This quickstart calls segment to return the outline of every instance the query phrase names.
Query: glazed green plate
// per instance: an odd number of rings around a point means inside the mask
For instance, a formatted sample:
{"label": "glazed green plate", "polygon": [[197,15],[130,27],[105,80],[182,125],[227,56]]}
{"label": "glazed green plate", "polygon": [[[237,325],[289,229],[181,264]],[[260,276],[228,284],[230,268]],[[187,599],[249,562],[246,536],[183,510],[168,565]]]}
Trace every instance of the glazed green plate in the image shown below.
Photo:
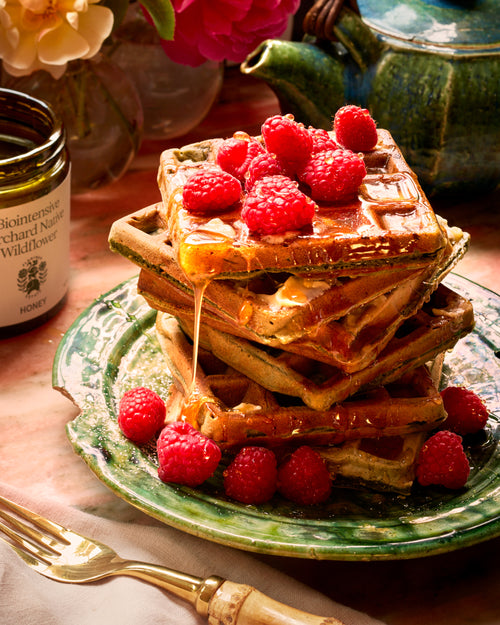
{"label": "glazed green plate", "polygon": [[166,524],[215,542],[254,552],[317,559],[362,560],[410,558],[443,552],[484,541],[500,534],[500,338],[497,330],[500,310],[500,296],[452,273],[446,280],[447,285],[473,301],[476,315],[476,330],[459,343],[446,358],[442,384],[462,384],[480,394],[492,412],[485,433],[467,441],[472,467],[467,487],[459,491],[417,488],[409,498],[337,488],[326,505],[301,508],[275,496],[271,502],[259,507],[235,503],[225,498],[221,486],[222,463],[216,475],[198,489],[164,484],[158,478],[154,446],[139,448],[123,437],[117,425],[117,404],[124,391],[139,385],[148,386],[164,396],[170,391],[170,376],[165,367],[154,329],[155,314],[136,293],[136,279],[126,281],[94,302],[74,323],[65,335],[57,351],[53,371],[53,385],[80,406],[81,414],[67,425],[67,434],[74,448],[100,480],[126,501]]}

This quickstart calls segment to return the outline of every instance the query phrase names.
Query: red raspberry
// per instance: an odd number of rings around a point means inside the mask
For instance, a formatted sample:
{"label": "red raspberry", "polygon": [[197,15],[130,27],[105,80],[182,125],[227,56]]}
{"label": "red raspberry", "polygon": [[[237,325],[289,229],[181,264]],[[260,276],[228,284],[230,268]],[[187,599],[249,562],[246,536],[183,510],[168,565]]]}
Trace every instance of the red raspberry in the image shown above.
{"label": "red raspberry", "polygon": [[256,447],[245,447],[240,450],[223,474],[225,491],[228,496],[242,503],[249,504],[260,504],[270,500],[276,490],[277,474],[277,463],[275,455],[270,449],[254,446]]}
{"label": "red raspberry", "polygon": [[331,492],[331,477],[324,461],[318,452],[307,445],[303,445],[295,450],[283,463],[278,469],[278,490],[285,498],[302,505],[309,505],[321,503],[327,500]]}
{"label": "red raspberry", "polygon": [[447,430],[443,430],[436,433],[425,442],[420,451],[417,463],[417,480],[422,486],[438,485],[453,489],[460,489],[466,484],[470,470],[469,463],[462,446],[462,440],[460,436]]}
{"label": "red raspberry", "polygon": [[213,475],[219,463],[221,456],[221,451],[215,442],[202,434],[187,422],[178,421],[168,425],[162,430],[157,442],[157,449],[159,465],[158,473],[161,480],[168,483],[172,482],[194,487],[199,485]]}
{"label": "red raspberry", "polygon": [[295,182],[285,176],[270,176],[258,180],[244,201],[241,216],[251,232],[258,233],[264,235],[275,234],[298,229],[311,223],[315,212],[316,206],[312,200],[299,190]]}
{"label": "red raspberry", "polygon": [[190,177],[185,184],[183,190],[183,202],[184,206],[188,211],[193,213],[216,212],[224,210],[239,201],[242,190],[241,184],[238,179],[228,173],[214,167],[199,170]]}
{"label": "red raspberry", "polygon": [[225,140],[218,149],[216,160],[217,164],[225,171],[238,179],[243,183],[244,177],[250,163],[254,157],[265,152],[264,148],[258,141],[243,133],[239,133],[238,135]]}
{"label": "red raspberry", "polygon": [[275,155],[268,152],[265,152],[252,159],[245,176],[245,186],[247,190],[250,190],[254,185],[256,181],[264,177],[278,175],[287,176],[286,168],[283,166]]}
{"label": "red raspberry", "polygon": [[477,394],[463,387],[452,387],[444,388],[441,394],[444,406],[448,416],[442,425],[443,428],[450,430],[460,435],[472,434],[480,430],[485,427],[488,417],[488,411],[485,405]]}
{"label": "red raspberry", "polygon": [[295,121],[292,115],[276,115],[267,119],[262,126],[262,134],[267,151],[277,155],[281,161],[287,163],[290,167],[294,169],[307,160],[311,152],[313,142],[312,137],[304,125]]}
{"label": "red raspberry", "polygon": [[312,198],[317,201],[330,202],[335,202],[348,199],[355,195],[366,173],[366,169],[363,159],[349,150],[337,149],[314,153],[299,174],[299,179],[310,187]]}
{"label": "red raspberry", "polygon": [[310,126],[308,130],[312,137],[313,141],[312,149],[312,153],[320,152],[327,150],[334,150],[340,148],[330,135],[327,130]]}
{"label": "red raspberry", "polygon": [[339,109],[335,115],[333,128],[334,128],[336,139],[342,146],[355,152],[361,151],[365,152],[374,148],[378,140],[375,122],[367,110],[354,105],[348,105]]}
{"label": "red raspberry", "polygon": [[158,394],[150,389],[142,387],[137,387],[126,392],[121,399],[119,405],[118,423],[121,430],[126,437],[138,444],[143,444],[150,440],[164,425],[166,410],[165,404]]}

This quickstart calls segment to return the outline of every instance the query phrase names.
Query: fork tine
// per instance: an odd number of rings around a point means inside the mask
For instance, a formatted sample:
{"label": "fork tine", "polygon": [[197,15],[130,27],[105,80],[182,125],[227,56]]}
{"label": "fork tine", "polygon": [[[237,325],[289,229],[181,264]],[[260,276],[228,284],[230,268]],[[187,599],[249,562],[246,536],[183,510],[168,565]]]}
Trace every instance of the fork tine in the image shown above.
{"label": "fork tine", "polygon": [[[35,513],[22,506],[7,499],[0,495],[0,503],[14,513],[33,524],[33,525],[50,533],[61,542],[69,545],[69,541],[64,537],[64,535],[68,529]],[[0,514],[2,512],[0,508]]]}
{"label": "fork tine", "polygon": [[[45,556],[52,554],[60,554],[61,542],[65,545],[69,544],[67,540],[61,537],[59,541],[42,533],[35,528],[40,528],[50,532],[55,536],[55,528],[59,526],[22,507],[7,500],[0,496],[0,502],[6,507],[16,512],[18,515],[32,523],[34,527],[23,522],[18,518],[8,513],[0,508],[0,517],[4,519],[10,525],[0,524],[3,531],[8,534],[11,539],[22,543],[24,548],[30,550],[24,538],[28,538],[33,545],[31,551],[35,549],[38,557],[43,557],[44,553],[39,550],[40,545],[45,551]],[[16,529],[24,535],[24,537],[12,531],[11,527]]]}
{"label": "fork tine", "polygon": [[[43,563],[39,560],[34,558],[32,555],[27,553],[6,539],[2,534],[3,529],[0,529],[0,540],[2,540],[10,547],[14,550],[16,554],[20,557],[31,567],[37,567]],[[0,523],[0,526],[4,525]]]}
{"label": "fork tine", "polygon": [[[20,535],[5,524],[0,521],[0,537],[22,557],[26,554],[30,557],[30,563],[33,561],[32,558],[36,558],[35,562],[39,563],[41,561],[49,566],[50,563],[48,550],[42,550],[33,543],[26,540]],[[2,533],[14,542],[11,542],[1,535]]]}

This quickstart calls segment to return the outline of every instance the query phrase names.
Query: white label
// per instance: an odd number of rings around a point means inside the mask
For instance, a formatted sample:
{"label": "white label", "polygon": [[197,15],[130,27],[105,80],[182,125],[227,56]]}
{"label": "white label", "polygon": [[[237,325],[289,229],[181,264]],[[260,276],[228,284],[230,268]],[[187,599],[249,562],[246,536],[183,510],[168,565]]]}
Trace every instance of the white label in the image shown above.
{"label": "white label", "polygon": [[52,308],[63,298],[68,289],[69,275],[70,186],[69,173],[62,184],[48,194],[28,203],[0,210],[0,282],[1,286],[0,309],[0,328],[24,322],[38,317]]}

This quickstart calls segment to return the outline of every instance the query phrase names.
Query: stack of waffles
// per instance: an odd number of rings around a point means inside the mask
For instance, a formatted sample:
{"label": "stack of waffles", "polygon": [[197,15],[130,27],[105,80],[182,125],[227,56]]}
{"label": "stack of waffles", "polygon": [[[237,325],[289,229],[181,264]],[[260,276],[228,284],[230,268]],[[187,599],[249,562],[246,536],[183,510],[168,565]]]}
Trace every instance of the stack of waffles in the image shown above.
{"label": "stack of waffles", "polygon": [[443,354],[473,328],[472,304],[440,283],[468,248],[468,235],[436,216],[389,132],[378,129],[378,144],[364,156],[367,173],[355,197],[346,203],[320,207],[310,228],[281,235],[253,236],[243,224],[238,208],[208,216],[187,212],[182,203],[183,184],[194,172],[213,163],[222,140],[213,140],[162,153],[158,178],[162,201],[114,222],[110,235],[110,247],[141,266],[137,289],[157,312],[157,335],[175,384],[169,398],[168,413],[172,421],[183,417],[229,452],[250,444],[265,445],[284,450],[308,443],[320,451],[337,483],[408,493],[414,479],[416,457],[426,437],[446,416],[437,388]]}

